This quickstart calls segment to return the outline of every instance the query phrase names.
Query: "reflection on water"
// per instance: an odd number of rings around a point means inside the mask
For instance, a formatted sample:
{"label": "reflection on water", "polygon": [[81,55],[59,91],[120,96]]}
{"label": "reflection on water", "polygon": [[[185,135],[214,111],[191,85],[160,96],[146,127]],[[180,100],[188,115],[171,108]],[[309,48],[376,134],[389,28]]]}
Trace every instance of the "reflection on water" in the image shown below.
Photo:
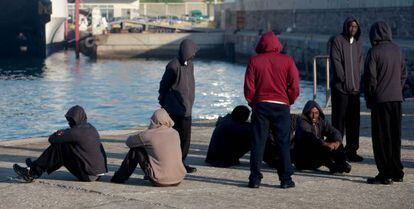
{"label": "reflection on water", "polygon": [[[131,128],[140,125],[146,125],[153,111],[159,107],[157,99],[158,95],[158,85],[168,60],[107,60],[92,62],[86,59],[76,61],[72,52],[64,52],[55,54],[44,61],[35,60],[25,61],[8,60],[0,62],[0,86],[1,90],[0,111],[0,139],[11,139],[40,136],[46,136],[57,129],[66,127],[65,114],[67,109],[76,104],[83,106],[86,110],[90,122],[100,130]],[[214,119],[231,111],[234,106],[245,103],[243,92],[244,66],[218,61],[197,60],[195,64],[196,86],[196,101],[193,111],[193,119]],[[310,82],[301,82],[301,95],[294,108],[301,107],[307,100],[312,98],[312,87]]]}

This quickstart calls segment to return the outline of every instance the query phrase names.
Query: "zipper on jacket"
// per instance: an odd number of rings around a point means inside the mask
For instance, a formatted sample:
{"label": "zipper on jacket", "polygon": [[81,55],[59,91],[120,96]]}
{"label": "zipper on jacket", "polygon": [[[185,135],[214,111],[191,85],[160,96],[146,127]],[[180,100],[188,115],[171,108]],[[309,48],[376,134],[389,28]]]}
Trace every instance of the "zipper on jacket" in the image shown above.
{"label": "zipper on jacket", "polygon": [[353,87],[352,91],[356,91],[355,82],[354,73],[354,69],[353,56],[352,45],[350,42],[350,51],[351,67],[351,74],[352,80],[351,78]]}

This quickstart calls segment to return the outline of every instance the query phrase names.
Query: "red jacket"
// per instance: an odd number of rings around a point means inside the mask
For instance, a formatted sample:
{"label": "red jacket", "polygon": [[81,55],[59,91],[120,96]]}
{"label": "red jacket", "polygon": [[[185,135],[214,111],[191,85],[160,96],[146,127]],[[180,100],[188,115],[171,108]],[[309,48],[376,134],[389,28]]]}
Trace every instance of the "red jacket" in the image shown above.
{"label": "red jacket", "polygon": [[244,88],[245,97],[251,107],[255,104],[255,103],[265,101],[265,100],[282,102],[287,104],[292,105],[299,95],[299,74],[293,59],[289,56],[280,53],[283,47],[276,35],[272,32],[268,32],[262,36],[256,48],[257,55],[253,56],[250,60],[246,70]]}

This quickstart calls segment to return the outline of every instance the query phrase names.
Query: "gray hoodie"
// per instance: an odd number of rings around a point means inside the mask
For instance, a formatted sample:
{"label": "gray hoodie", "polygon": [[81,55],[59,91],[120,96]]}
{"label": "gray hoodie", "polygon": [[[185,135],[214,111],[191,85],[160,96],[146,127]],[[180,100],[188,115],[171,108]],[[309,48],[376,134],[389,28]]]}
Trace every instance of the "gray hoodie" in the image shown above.
{"label": "gray hoodie", "polygon": [[[354,94],[359,92],[360,88],[360,81],[363,69],[363,53],[362,44],[360,38],[361,31],[359,22],[353,17],[349,17],[344,21],[343,28],[343,32],[339,35],[335,37],[332,43],[332,47],[330,53],[330,59],[332,71],[333,76],[331,86],[336,90],[344,94]],[[348,30],[348,23],[355,21],[358,26],[358,30],[351,45],[350,41],[351,35],[350,37]]]}
{"label": "gray hoodie", "polygon": [[194,68],[192,60],[198,50],[198,48],[196,44],[190,40],[186,39],[181,42],[178,57],[169,62],[167,66],[161,81],[159,89],[159,102],[162,107],[171,115],[178,116],[183,116],[187,117],[192,115],[192,107],[194,103],[195,95],[195,89]]}
{"label": "gray hoodie", "polygon": [[403,53],[399,46],[392,42],[392,33],[390,27],[384,22],[379,21],[373,24],[370,30],[370,40],[372,47],[368,53],[365,65],[364,79],[365,89],[365,98],[367,102],[369,108],[372,104],[379,103],[397,101],[403,101],[402,90],[407,78],[407,73],[405,67]]}

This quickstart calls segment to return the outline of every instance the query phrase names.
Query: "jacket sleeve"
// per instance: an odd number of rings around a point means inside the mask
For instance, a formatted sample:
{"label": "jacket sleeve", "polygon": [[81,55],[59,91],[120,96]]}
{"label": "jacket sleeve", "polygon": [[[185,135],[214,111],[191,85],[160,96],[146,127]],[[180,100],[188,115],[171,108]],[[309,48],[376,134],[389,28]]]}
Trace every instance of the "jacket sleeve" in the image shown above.
{"label": "jacket sleeve", "polygon": [[135,134],[137,135],[132,135],[127,138],[126,145],[130,148],[140,147],[144,146],[144,142],[143,144],[140,134]]}
{"label": "jacket sleeve", "polygon": [[294,139],[296,144],[301,144],[302,146],[312,144],[322,145],[324,142],[323,140],[316,137],[312,132],[309,126],[305,124],[307,123],[302,121],[304,120],[302,119],[301,118],[298,122],[298,124],[295,133],[295,139]]}
{"label": "jacket sleeve", "polygon": [[72,137],[71,129],[66,129],[64,130],[59,130],[54,133],[50,136],[48,140],[50,144],[61,143],[68,143],[75,142],[75,140],[73,136]]}
{"label": "jacket sleeve", "polygon": [[168,91],[170,90],[176,79],[176,75],[175,71],[171,67],[167,66],[162,78],[162,79],[160,82],[159,92],[159,96],[158,99],[160,104],[162,105],[162,100],[165,96]]}
{"label": "jacket sleeve", "polygon": [[254,99],[255,93],[255,69],[251,60],[250,60],[246,70],[245,76],[244,89],[244,94],[249,106],[250,106],[254,105],[252,103]]}
{"label": "jacket sleeve", "polygon": [[330,58],[331,56],[331,60],[334,67],[335,74],[338,80],[342,82],[346,81],[345,80],[345,75],[344,70],[342,64],[341,55],[341,51],[339,46],[338,45],[337,41],[334,40],[332,46]]}
{"label": "jacket sleeve", "polygon": [[342,143],[342,137],[341,133],[328,122],[326,121],[324,121],[324,131],[323,135],[324,135],[329,139],[336,141],[341,141]]}
{"label": "jacket sleeve", "polygon": [[289,69],[287,79],[288,79],[287,84],[288,82],[287,92],[289,100],[290,105],[294,104],[295,101],[298,97],[300,93],[299,82],[299,72],[295,64],[293,59],[291,57],[290,62]]}
{"label": "jacket sleeve", "polygon": [[365,64],[364,77],[365,98],[369,109],[371,106],[373,94],[376,88],[377,84],[377,80],[376,63],[374,56],[373,58],[372,48],[368,53]]}
{"label": "jacket sleeve", "polygon": [[407,71],[405,64],[405,60],[404,55],[402,55],[401,62],[401,85],[403,89],[404,87],[404,86],[408,76]]}

